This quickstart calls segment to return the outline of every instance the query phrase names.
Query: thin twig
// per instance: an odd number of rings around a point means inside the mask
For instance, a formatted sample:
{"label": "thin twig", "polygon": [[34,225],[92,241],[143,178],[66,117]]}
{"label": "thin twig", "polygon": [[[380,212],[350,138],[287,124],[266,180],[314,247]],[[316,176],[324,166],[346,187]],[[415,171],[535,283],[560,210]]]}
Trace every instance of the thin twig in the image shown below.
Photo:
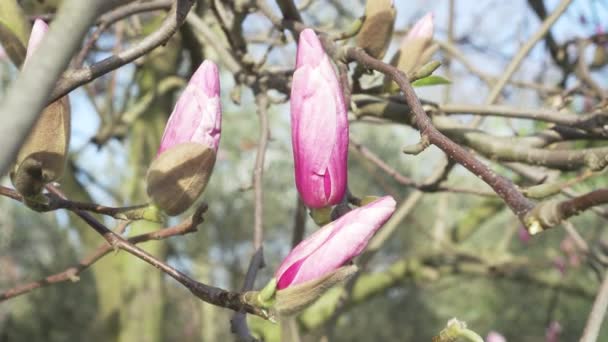
{"label": "thin twig", "polygon": [[[263,247],[259,247],[252,257],[246,274],[243,287],[241,289],[242,293],[252,290],[254,285],[256,276],[258,271],[264,265]],[[246,313],[243,311],[239,311],[234,314],[230,322],[231,324],[231,331],[243,342],[252,342],[259,341],[252,336],[247,324],[246,317]]]}
{"label": "thin twig", "polygon": [[[130,242],[119,235],[113,232],[101,223],[90,214],[84,211],[74,211],[77,215],[106,240],[109,245],[115,250],[123,250],[150,264],[176,280],[187,288],[194,295],[200,299],[208,303],[236,311],[244,310],[249,313],[259,316],[266,319],[270,318],[269,313],[261,308],[251,305],[241,293],[228,291],[215,287],[204,284],[194,280],[187,275],[164,262],[156,258],[147,252],[137,247]],[[59,190],[51,186],[47,186],[48,190],[61,197],[67,199]]]}
{"label": "thin twig", "polygon": [[[485,101],[487,105],[494,103],[498,98],[506,84],[518,68],[523,60],[537,43],[547,34],[553,25],[565,11],[573,0],[562,0],[558,5],[552,14],[545,19],[539,28],[525,44],[520,48],[496,83],[495,83]],[[484,117],[477,117],[471,124],[472,127],[477,127],[482,121]]]}
{"label": "thin twig", "polygon": [[[389,165],[376,154],[366,147],[350,138],[349,148],[353,151],[355,151],[364,158],[372,163],[381,170],[391,177],[398,183],[405,186],[415,188],[423,192],[448,192],[459,193],[491,197],[495,197],[496,193],[492,191],[486,191],[470,188],[462,188],[437,184],[420,183],[410,178],[403,175],[398,171]],[[444,179],[439,180],[443,181]]]}
{"label": "thin twig", "polygon": [[[112,217],[118,219],[130,219],[128,220],[142,219],[144,209],[148,208],[148,204],[124,207],[110,207],[92,203],[82,202],[67,200],[52,194],[47,194],[48,203],[38,203],[35,210],[45,212],[60,209],[64,209],[72,211],[81,210],[100,214]],[[24,202],[24,198],[15,190],[0,185],[0,196],[8,197],[20,202]]]}
{"label": "thin twig", "polygon": [[[69,267],[63,271],[46,277],[40,280],[16,286],[10,289],[0,293],[0,302],[25,294],[33,290],[68,281],[78,281],[80,272],[81,273],[99,260],[110,253],[112,249],[110,245],[104,242],[93,252],[76,264]],[[173,236],[184,235],[191,233],[196,232],[198,225],[203,222],[203,218],[202,214],[206,211],[206,205],[202,205],[191,218],[177,225],[170,227],[132,237],[127,240],[131,243],[137,244],[153,240],[163,240]],[[127,221],[120,224],[116,231],[120,235],[129,222]]]}
{"label": "thin twig", "polygon": [[[76,0],[65,0],[62,4],[48,33],[44,38],[24,69],[20,72],[16,81],[12,83],[0,103],[0,117],[4,118],[0,130],[0,144],[4,150],[0,157],[0,174],[5,174],[19,149],[42,110],[48,103],[48,97],[61,73],[67,66],[71,58],[91,24],[106,4],[104,0],[92,0],[88,1]],[[68,92],[52,98],[55,100]]]}
{"label": "thin twig", "polygon": [[551,200],[539,203],[527,216],[525,220],[528,226],[535,224],[540,228],[547,229],[555,226],[559,224],[563,221],[582,212],[597,206],[608,204],[608,188],[604,188],[589,192],[579,196],[561,201]]}
{"label": "thin twig", "polygon": [[257,110],[260,124],[260,130],[256,157],[253,174],[254,200],[254,238],[253,243],[255,249],[259,249],[262,245],[263,237],[263,211],[264,207],[263,180],[265,156],[267,148],[269,135],[268,109],[269,103],[267,95],[263,92],[261,92],[256,95]]}
{"label": "thin twig", "polygon": [[580,342],[596,342],[608,308],[608,272],[605,276],[599,289],[585,327]]}
{"label": "thin twig", "polygon": [[185,20],[186,17],[195,0],[176,0],[174,5],[161,25],[157,30],[123,52],[111,56],[90,66],[68,71],[60,78],[51,96],[50,102],[56,100],[79,86],[89,82],[140,57],[168,41],[173,35]]}
{"label": "thin twig", "polygon": [[346,53],[349,58],[357,61],[372,69],[379,71],[389,76],[398,84],[404,95],[406,103],[408,104],[415,116],[416,120],[416,124],[422,135],[428,137],[430,142],[438,147],[446,153],[449,157],[457,162],[479,177],[491,187],[505,202],[518,217],[523,220],[524,216],[530,211],[533,205],[517,188],[511,181],[504,177],[495,173],[484,164],[478,160],[466,150],[445,136],[435,128],[421,105],[406,75],[394,67],[376,59],[366,54],[363,50],[354,48],[349,48]]}
{"label": "thin twig", "polygon": [[291,244],[292,248],[298,245],[303,238],[306,228],[306,222],[307,210],[305,205],[299,195],[297,195],[296,208],[294,214],[294,226],[292,236],[292,240]]}
{"label": "thin twig", "polygon": [[97,21],[97,28],[91,35],[79,53],[75,60],[74,65],[78,67],[82,66],[84,60],[103,32],[113,24],[120,20],[130,16],[144,12],[167,9],[170,9],[173,2],[173,0],[155,0],[157,1],[140,2],[130,3],[117,8],[110,12],[103,14]]}

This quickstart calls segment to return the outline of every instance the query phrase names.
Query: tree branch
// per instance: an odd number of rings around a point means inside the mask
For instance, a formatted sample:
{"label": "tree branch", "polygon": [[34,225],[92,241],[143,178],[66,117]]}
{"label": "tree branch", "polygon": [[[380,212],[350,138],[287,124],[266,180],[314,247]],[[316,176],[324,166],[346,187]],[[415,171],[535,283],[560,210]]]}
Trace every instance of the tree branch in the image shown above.
{"label": "tree branch", "polygon": [[[69,62],[91,24],[106,4],[106,1],[100,0],[83,1],[79,0],[64,0],[47,34],[16,80],[11,85],[0,103],[0,117],[5,118],[0,128],[0,144],[5,152],[0,155],[0,174],[5,174],[24,140],[33,126],[42,110],[49,101],[48,97],[55,86],[58,78]],[[62,96],[55,96],[52,101]]]}
{"label": "tree branch", "polygon": [[[20,285],[0,293],[0,302],[25,294],[33,290],[68,281],[78,281],[80,272],[81,273],[99,260],[109,254],[112,250],[111,246],[104,242],[93,252],[76,264],[67,268],[63,271],[46,277],[40,280]],[[161,229],[156,231],[135,236],[128,239],[131,244],[137,244],[153,240],[163,240],[170,237],[192,233],[197,231],[197,226],[203,222],[203,213],[207,210],[207,206],[203,203],[189,219],[175,226]],[[120,235],[130,222],[125,222],[120,224],[116,230]]]}
{"label": "tree branch", "polygon": [[404,95],[406,102],[411,109],[415,116],[417,126],[423,136],[427,136],[430,142],[438,147],[442,150],[451,158],[479,177],[491,187],[507,204],[516,215],[522,220],[533,206],[533,203],[523,196],[513,183],[506,178],[493,172],[489,168],[460,146],[452,141],[436,129],[422,107],[417,97],[406,76],[396,68],[371,57],[362,50],[354,48],[349,48],[346,53],[346,56],[351,59],[363,64],[367,67],[381,72],[391,77],[399,86]]}
{"label": "tree branch", "polygon": [[536,223],[543,229],[547,229],[555,226],[567,219],[593,207],[601,205],[608,204],[608,188],[605,188],[592,191],[584,195],[561,201],[552,200],[539,203],[529,214],[526,219],[530,224]]}
{"label": "tree branch", "polygon": [[[207,285],[194,280],[187,275],[176,269],[164,262],[159,260],[147,252],[137,247],[119,235],[113,232],[87,212],[81,211],[74,211],[77,215],[106,240],[109,245],[115,250],[123,250],[135,256],[160,270],[176,280],[188,289],[193,295],[206,302],[218,306],[238,311],[243,310],[247,312],[261,317],[265,319],[271,318],[270,314],[265,310],[249,303],[243,294],[224,290],[219,288]],[[47,186],[47,189],[56,195],[66,199],[64,195],[58,190],[51,186]]]}
{"label": "tree branch", "polygon": [[161,25],[157,30],[143,39],[138,43],[126,50],[96,63],[79,69],[66,71],[59,81],[51,96],[50,102],[56,100],[79,86],[87,83],[140,57],[168,41],[173,35],[185,20],[186,17],[195,0],[176,0],[174,5]]}
{"label": "tree branch", "polygon": [[581,337],[580,342],[596,342],[608,307],[608,274],[606,274],[598,292],[591,311],[588,318],[583,334]]}

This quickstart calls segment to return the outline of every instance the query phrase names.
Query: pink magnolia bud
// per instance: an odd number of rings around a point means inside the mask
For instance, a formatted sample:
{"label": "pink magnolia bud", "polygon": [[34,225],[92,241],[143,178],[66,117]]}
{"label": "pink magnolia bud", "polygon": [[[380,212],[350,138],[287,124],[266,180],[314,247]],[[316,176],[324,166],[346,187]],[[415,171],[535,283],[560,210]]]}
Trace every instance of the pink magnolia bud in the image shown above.
{"label": "pink magnolia bud", "polygon": [[280,290],[317,279],[337,270],[362,252],[374,234],[391,216],[395,209],[395,200],[389,196],[385,196],[365,206],[353,210],[333,222],[328,224],[297,245],[284,260],[274,275],[277,280],[277,289]]}
{"label": "pink magnolia bud", "polygon": [[395,56],[396,60],[391,63],[395,64],[401,70],[410,76],[419,68],[428,62],[435,50],[432,46],[433,32],[434,31],[433,14],[429,13],[419,20],[414,25],[403,39],[400,48],[399,53]]}
{"label": "pink magnolia bud", "polygon": [[217,66],[213,62],[204,61],[194,74],[183,92],[179,98],[166,126],[156,158],[151,164],[146,177],[147,189],[148,194],[154,203],[170,215],[177,215],[188,209],[198,198],[205,188],[213,170],[220,138],[221,128],[221,113],[219,75]]}
{"label": "pink magnolia bud", "polygon": [[522,242],[523,244],[527,244],[529,243],[531,239],[531,235],[530,234],[526,228],[522,226],[523,227],[519,227],[518,232],[518,237],[521,243]]}
{"label": "pink magnolia bud", "polygon": [[206,145],[217,152],[220,140],[221,126],[221,114],[220,91],[219,74],[217,66],[211,61],[205,60],[196,71],[178,100],[166,126],[158,152],[160,154],[169,148],[181,143],[192,142]]}
{"label": "pink magnolia bud", "polygon": [[[10,174],[11,180],[16,189],[27,198],[37,196],[46,184],[57,180],[62,176],[66,164],[70,138],[71,112],[68,96],[66,95],[44,108],[30,132],[26,140],[18,152],[15,165]],[[40,19],[36,19],[29,38],[24,65],[30,59],[48,29],[47,23]]]}
{"label": "pink magnolia bud", "polygon": [[402,42],[402,46],[403,46],[416,40],[420,39],[424,40],[428,42],[432,39],[434,30],[434,20],[432,12],[425,15],[425,16],[418,20],[408,33]]}
{"label": "pink magnolia bud", "polygon": [[41,19],[36,19],[32,28],[28,43],[25,62],[32,56],[34,52],[37,48],[42,40],[42,39],[47,32],[49,28],[47,24]]}
{"label": "pink magnolia bud", "polygon": [[486,338],[486,342],[507,342],[506,338],[501,334],[497,332],[493,331],[492,331],[490,332],[489,332]]}
{"label": "pink magnolia bud", "polygon": [[559,322],[555,321],[552,321],[546,330],[545,341],[548,342],[557,342],[559,341],[559,337],[563,329]]}
{"label": "pink magnolia bud", "polygon": [[304,203],[310,208],[321,208],[338,203],[344,197],[347,179],[348,129],[347,112],[342,91],[334,69],[319,40],[313,30],[305,29],[300,35],[297,56],[296,69],[294,73],[291,94],[291,109],[292,143],[294,157],[296,186]]}

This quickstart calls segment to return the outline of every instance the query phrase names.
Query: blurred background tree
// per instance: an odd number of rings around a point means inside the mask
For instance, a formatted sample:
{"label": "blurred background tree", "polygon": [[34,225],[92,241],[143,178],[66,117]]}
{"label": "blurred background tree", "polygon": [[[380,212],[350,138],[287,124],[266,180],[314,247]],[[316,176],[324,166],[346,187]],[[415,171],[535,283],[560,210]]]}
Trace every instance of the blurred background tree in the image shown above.
{"label": "blurred background tree", "polygon": [[[403,154],[402,147],[418,143],[419,135],[402,100],[375,87],[383,83],[380,74],[352,68],[350,80],[362,88],[354,87],[350,110],[349,189],[354,197],[390,194],[398,201],[398,210],[383,230],[388,232],[359,259],[362,271],[343,286],[333,289],[297,317],[301,341],[429,341],[455,316],[483,336],[494,330],[510,341],[559,341],[574,341],[581,336],[605,272],[608,244],[605,230],[608,208],[601,205],[532,238],[522,223],[488,186],[433,145],[417,155]],[[295,63],[295,44],[290,19],[332,34],[346,32],[365,11],[365,1],[295,1],[297,18],[287,1],[199,1],[194,4],[189,18],[164,45],[72,91],[72,138],[68,171],[60,181],[62,191],[72,200],[122,207],[147,202],[143,177],[158,148],[164,125],[183,86],[203,59],[215,60],[221,71],[223,116],[222,139],[214,173],[201,201],[209,205],[197,233],[141,244],[146,251],[203,283],[239,292],[251,258],[255,202],[253,174],[262,126],[256,96],[263,94],[270,100],[268,144],[263,167],[264,267],[257,273],[255,289],[263,287],[304,228],[307,236],[318,228],[299,204],[294,184],[289,122],[289,79]],[[508,177],[532,199],[531,185],[556,184],[552,199],[564,199],[608,187],[603,166],[590,171],[588,165],[552,167],[543,159],[509,157],[515,147],[547,151],[571,149],[582,152],[599,147],[599,158],[608,161],[606,119],[608,104],[607,1],[597,0],[550,1],[449,1],[395,1],[395,28],[384,61],[390,60],[407,30],[428,11],[434,13],[436,53],[432,56],[442,64],[435,74],[450,79],[450,84],[415,88],[438,130],[472,151],[496,172]],[[4,196],[0,201],[0,341],[221,341],[237,339],[229,327],[233,311],[200,301],[175,280],[124,251],[109,254],[69,281],[45,285],[13,298],[4,298],[5,290],[58,273],[82,260],[106,242],[75,215],[64,209],[40,214]],[[114,12],[131,5],[150,7],[112,21],[102,15],[84,41],[70,68],[91,65],[135,45],[158,29],[175,1],[122,1]],[[6,52],[0,64],[0,98],[18,74],[7,44],[11,38],[26,42],[31,21],[38,15],[51,21],[62,1],[4,1],[0,6],[0,36]],[[256,337],[269,341],[279,341],[277,326],[248,314],[249,328]],[[140,221],[128,225],[125,237],[158,230],[161,224]],[[563,118],[597,116],[587,127],[563,124]],[[404,113],[374,109],[370,104],[388,102]],[[194,213],[194,207],[179,217],[169,219],[166,226],[180,223]],[[109,227],[118,226],[118,220],[97,215]],[[598,341],[608,340],[608,330],[602,328]],[[504,151],[489,147],[495,141]]]}

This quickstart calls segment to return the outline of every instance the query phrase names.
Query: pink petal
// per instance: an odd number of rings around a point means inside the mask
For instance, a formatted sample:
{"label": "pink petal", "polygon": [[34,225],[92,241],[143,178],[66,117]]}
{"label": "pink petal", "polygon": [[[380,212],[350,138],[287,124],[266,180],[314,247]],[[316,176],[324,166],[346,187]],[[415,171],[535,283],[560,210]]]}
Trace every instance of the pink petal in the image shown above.
{"label": "pink petal", "polygon": [[[385,196],[363,207],[355,209],[333,222],[325,226],[298,245],[287,257],[274,275],[283,286],[294,285],[315,279],[335,270],[362,252],[373,235],[390,217],[395,209],[395,200],[389,196]],[[296,269],[287,274],[285,272],[298,262],[299,264]],[[284,274],[289,278],[281,281]]]}
{"label": "pink petal", "polygon": [[179,98],[166,126],[158,153],[178,144],[188,142],[195,142],[209,146],[217,151],[221,134],[221,112],[219,74],[217,66],[213,62],[204,61],[194,74],[183,92]]}
{"label": "pink petal", "polygon": [[310,207],[317,208],[338,203],[342,198],[346,189],[348,144],[348,126],[347,113],[341,88],[334,69],[316,36],[312,30],[305,30],[300,36],[300,43],[298,47],[298,68],[294,74],[292,86],[291,99],[292,140],[296,178],[296,185],[305,204]]}
{"label": "pink petal", "polygon": [[434,30],[434,19],[432,13],[428,13],[423,17],[416,22],[412,28],[405,37],[404,42],[413,40],[418,39],[432,39]]}
{"label": "pink petal", "polygon": [[37,48],[42,40],[44,36],[47,32],[49,28],[47,24],[41,19],[36,19],[33,26],[28,42],[25,61],[32,56],[34,52]]}
{"label": "pink petal", "polygon": [[299,68],[303,65],[315,66],[319,65],[324,58],[327,58],[324,50],[321,43],[313,30],[307,28],[300,33],[296,58],[296,68]]}

